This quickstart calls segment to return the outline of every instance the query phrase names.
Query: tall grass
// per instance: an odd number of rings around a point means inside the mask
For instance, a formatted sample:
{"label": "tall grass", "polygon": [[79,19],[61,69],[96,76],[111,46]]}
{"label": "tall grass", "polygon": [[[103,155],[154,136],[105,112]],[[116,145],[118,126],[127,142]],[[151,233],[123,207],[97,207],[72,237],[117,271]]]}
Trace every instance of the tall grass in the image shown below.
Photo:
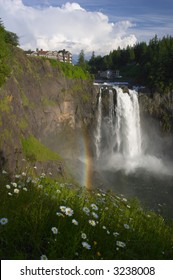
{"label": "tall grass", "polygon": [[24,172],[11,177],[4,170],[0,177],[0,259],[92,259],[173,259],[173,225],[167,225],[163,218],[152,212],[144,212],[137,200],[128,201],[122,196],[119,197],[110,192],[105,193],[101,190],[96,190],[88,191],[83,187],[78,186],[65,181],[64,179],[54,180],[45,176],[45,174],[32,178]]}

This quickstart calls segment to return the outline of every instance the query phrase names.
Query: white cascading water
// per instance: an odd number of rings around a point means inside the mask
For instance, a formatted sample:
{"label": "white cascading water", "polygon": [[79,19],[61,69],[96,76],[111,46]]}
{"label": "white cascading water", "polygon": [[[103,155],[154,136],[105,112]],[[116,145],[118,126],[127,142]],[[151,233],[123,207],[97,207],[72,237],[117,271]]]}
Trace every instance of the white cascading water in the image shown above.
{"label": "white cascading water", "polygon": [[96,157],[98,160],[100,156],[101,146],[100,148],[101,140],[101,132],[102,116],[102,94],[101,96],[102,89],[100,88],[99,96],[98,101],[98,108],[97,123],[96,131],[95,135],[95,139],[96,153]]}
{"label": "white cascading water", "polygon": [[[134,158],[141,155],[142,152],[141,143],[140,118],[137,91],[129,89],[129,93],[124,93],[122,89],[118,87],[113,87],[116,91],[116,95],[117,101],[116,108],[114,102],[113,90],[109,90],[109,121],[107,129],[107,133],[109,137],[109,146],[112,146],[108,149],[112,154],[117,152],[122,155],[126,158]],[[102,97],[101,93],[102,89],[100,89],[98,101],[98,105],[97,126],[95,136],[96,154],[96,158],[99,159],[101,155],[102,128]]]}
{"label": "white cascading water", "polygon": [[117,151],[118,152],[122,153],[124,157],[131,158],[137,157],[137,156],[141,155],[142,151],[141,138],[140,121],[139,106],[137,92],[134,90],[130,90],[129,88],[129,93],[124,93],[122,89],[118,87],[116,87],[117,97],[116,113],[115,132],[116,136],[115,143]]}
{"label": "white cascading water", "polygon": [[[152,173],[161,174],[172,176],[173,172],[173,166],[152,154],[147,154],[143,152],[142,147],[141,127],[140,120],[140,115],[138,99],[138,93],[134,90],[128,90],[128,92],[124,92],[119,86],[114,86],[111,90],[102,93],[102,89],[100,89],[98,104],[97,125],[95,137],[96,149],[96,157],[99,162],[99,167],[104,170],[116,171],[120,170],[124,170],[127,174],[134,171],[139,168],[142,168]],[[102,112],[102,102],[105,94],[109,94],[108,114],[106,117],[104,112]],[[115,102],[115,96],[116,98],[116,105]]]}
{"label": "white cascading water", "polygon": [[113,95],[113,91],[111,90],[109,90],[109,122],[110,132],[110,136],[113,136],[114,126],[114,114],[115,116],[114,111],[114,104]]}

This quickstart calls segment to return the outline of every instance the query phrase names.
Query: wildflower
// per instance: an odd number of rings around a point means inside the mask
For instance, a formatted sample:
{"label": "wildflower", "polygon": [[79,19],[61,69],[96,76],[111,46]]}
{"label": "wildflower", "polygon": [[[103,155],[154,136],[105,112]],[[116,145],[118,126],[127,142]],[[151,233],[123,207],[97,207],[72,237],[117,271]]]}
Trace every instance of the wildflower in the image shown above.
{"label": "wildflower", "polygon": [[130,209],[131,208],[130,205],[126,205],[128,209],[129,208]]}
{"label": "wildflower", "polygon": [[82,239],[86,239],[87,237],[88,236],[84,233],[82,233],[81,236]]}
{"label": "wildflower", "polygon": [[88,207],[83,207],[83,211],[88,215],[89,215],[90,211]]}
{"label": "wildflower", "polygon": [[99,217],[95,212],[92,212],[93,217],[96,219],[100,218]]}
{"label": "wildflower", "polygon": [[93,220],[89,220],[89,224],[94,227],[95,225],[96,227],[96,222]]}
{"label": "wildflower", "polygon": [[106,230],[106,226],[101,227],[105,230]]}
{"label": "wildflower", "polygon": [[92,209],[96,211],[98,210],[98,209],[97,205],[93,204],[91,204]]}
{"label": "wildflower", "polygon": [[16,188],[17,188],[17,183],[13,182],[12,181],[11,185]]}
{"label": "wildflower", "polygon": [[64,206],[60,206],[60,210],[64,213],[66,212],[66,207]]}
{"label": "wildflower", "polygon": [[27,188],[24,187],[23,190],[26,191],[27,191]]}
{"label": "wildflower", "polygon": [[60,190],[56,190],[56,193],[61,193],[61,191]]}
{"label": "wildflower", "polygon": [[17,193],[15,194],[19,193],[19,189],[15,188],[14,191],[14,193]]}
{"label": "wildflower", "polygon": [[78,222],[74,219],[73,218],[72,222],[74,225],[78,225]]}
{"label": "wildflower", "polygon": [[60,217],[60,216],[64,217],[64,215],[62,213],[58,212],[55,214]]}
{"label": "wildflower", "polygon": [[42,255],[40,259],[43,260],[48,260],[47,256],[46,255]]}
{"label": "wildflower", "polygon": [[39,190],[40,189],[43,189],[43,185],[38,185]]}
{"label": "wildflower", "polygon": [[16,173],[15,178],[19,179],[17,178],[20,178],[20,175],[17,174]]}
{"label": "wildflower", "polygon": [[29,183],[33,180],[32,179],[31,177],[28,177],[26,182]]}
{"label": "wildflower", "polygon": [[111,232],[107,230],[107,234],[109,235],[110,233]]}
{"label": "wildflower", "polygon": [[65,186],[62,182],[60,185],[60,187],[64,187]]}
{"label": "wildflower", "polygon": [[51,229],[53,233],[54,234],[58,234],[58,229],[56,227],[52,227]]}
{"label": "wildflower", "polygon": [[11,196],[12,196],[12,193],[9,192],[8,195]]}
{"label": "wildflower", "polygon": [[3,225],[7,224],[8,223],[8,219],[6,218],[1,218],[0,220],[0,224]]}
{"label": "wildflower", "polygon": [[35,171],[37,168],[35,165],[34,167]]}
{"label": "wildflower", "polygon": [[110,209],[107,207],[105,207],[106,212],[108,210]]}
{"label": "wildflower", "polygon": [[120,241],[116,241],[116,245],[123,248],[127,245],[123,242],[121,241]]}
{"label": "wildflower", "polygon": [[72,216],[74,212],[71,208],[67,207],[65,210],[65,214],[68,216]]}
{"label": "wildflower", "polygon": [[127,199],[125,198],[123,198],[122,201],[127,202]]}
{"label": "wildflower", "polygon": [[118,232],[113,232],[113,234],[116,238],[119,234]]}
{"label": "wildflower", "polygon": [[86,242],[82,242],[82,246],[87,249],[90,250],[91,249],[91,245],[90,245]]}
{"label": "wildflower", "polygon": [[130,229],[130,226],[128,224],[124,224],[124,228],[126,229]]}
{"label": "wildflower", "polygon": [[9,189],[11,188],[10,185],[6,185],[6,188]]}
{"label": "wildflower", "polygon": [[8,173],[4,170],[3,169],[2,174],[6,174]]}
{"label": "wildflower", "polygon": [[101,197],[101,194],[99,193],[97,193],[97,196]]}
{"label": "wildflower", "polygon": [[40,177],[43,178],[45,178],[46,174],[44,173],[42,173]]}
{"label": "wildflower", "polygon": [[26,175],[26,173],[24,172],[22,172],[22,176],[25,177]]}

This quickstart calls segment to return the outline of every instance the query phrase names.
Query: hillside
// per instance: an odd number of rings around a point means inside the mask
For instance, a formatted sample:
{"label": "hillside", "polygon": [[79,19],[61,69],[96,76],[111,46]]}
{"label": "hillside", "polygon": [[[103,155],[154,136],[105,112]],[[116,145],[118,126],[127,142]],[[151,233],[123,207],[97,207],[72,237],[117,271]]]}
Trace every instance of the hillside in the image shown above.
{"label": "hillside", "polygon": [[95,105],[93,102],[94,91],[91,77],[78,67],[67,64],[59,63],[51,60],[29,57],[27,57],[23,51],[18,48],[10,46],[11,54],[8,60],[8,66],[11,70],[0,88],[0,143],[1,169],[7,168],[12,171],[22,166],[22,160],[26,159],[33,164],[37,162],[41,169],[50,169],[56,173],[57,167],[62,164],[62,158],[73,150],[74,154],[78,152],[78,140],[85,129],[91,122],[93,115],[93,109]]}

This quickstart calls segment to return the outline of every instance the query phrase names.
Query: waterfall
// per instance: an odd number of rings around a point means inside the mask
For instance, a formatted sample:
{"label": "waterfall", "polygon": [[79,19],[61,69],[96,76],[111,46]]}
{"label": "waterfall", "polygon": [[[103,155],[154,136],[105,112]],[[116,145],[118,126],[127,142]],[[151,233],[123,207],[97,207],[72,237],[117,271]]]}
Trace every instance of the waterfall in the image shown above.
{"label": "waterfall", "polygon": [[95,139],[96,153],[96,157],[98,160],[100,156],[101,146],[100,148],[101,142],[101,132],[102,116],[102,97],[101,92],[102,94],[102,90],[100,87],[100,90],[98,100],[98,108],[97,123],[96,131],[95,135]]}
{"label": "waterfall", "polygon": [[[108,116],[106,117],[102,115],[102,98],[104,98],[101,93],[102,89],[100,89],[98,101],[98,105],[97,124],[95,137],[96,151],[96,156],[98,160],[101,156],[102,150],[102,146],[106,146],[106,152],[107,154],[111,152],[111,154],[117,153],[121,154],[125,158],[134,158],[142,154],[140,119],[138,96],[136,90],[128,90],[128,93],[124,93],[120,87],[116,86],[110,90],[105,94],[109,94],[109,109]],[[103,139],[102,138],[103,129],[102,122],[104,122],[104,119],[108,119],[106,127],[106,131],[103,132],[107,137],[105,138],[107,143],[102,143]],[[114,103],[114,95],[113,90],[117,91],[116,92],[116,106]]]}
{"label": "waterfall", "polygon": [[113,95],[113,91],[111,90],[109,90],[109,122],[110,132],[110,136],[114,135],[113,134],[114,118],[114,114],[115,116],[114,111],[114,104]]}
{"label": "waterfall", "polygon": [[126,157],[129,158],[133,158],[140,155],[142,153],[141,142],[140,120],[139,107],[137,92],[134,90],[129,90],[129,93],[124,93],[121,88],[116,87],[117,95],[116,115],[115,134],[116,134],[115,145],[117,147],[117,151],[123,154],[125,158]]}

